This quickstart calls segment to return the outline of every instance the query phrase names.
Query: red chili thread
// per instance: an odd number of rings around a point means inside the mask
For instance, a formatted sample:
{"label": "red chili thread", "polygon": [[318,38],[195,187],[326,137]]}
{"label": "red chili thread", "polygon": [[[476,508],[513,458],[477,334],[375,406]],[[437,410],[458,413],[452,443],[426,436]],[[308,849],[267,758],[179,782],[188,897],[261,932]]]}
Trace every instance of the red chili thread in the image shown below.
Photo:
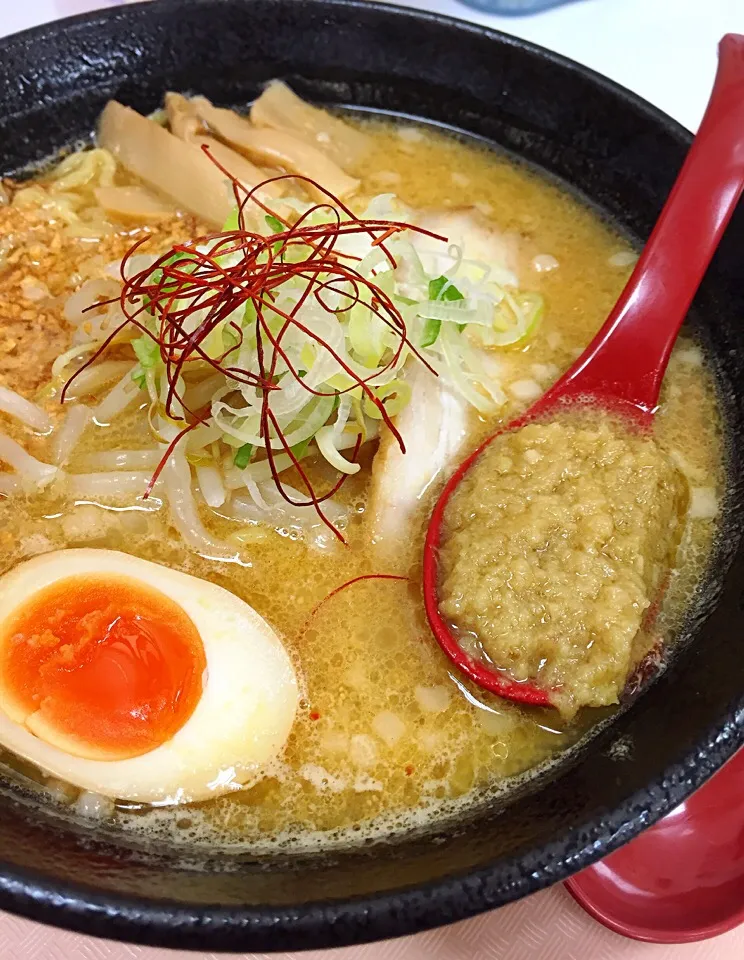
{"label": "red chili thread", "polygon": [[358,576],[349,580],[335,588],[330,592],[313,608],[303,624],[299,632],[300,638],[304,635],[308,627],[321,608],[330,600],[346,589],[360,582],[370,580],[380,580],[403,581],[408,582],[410,578],[406,576],[389,574],[372,573]]}
{"label": "red chili thread", "polygon": [[[175,245],[148,267],[129,277],[128,263],[149,237],[139,238],[122,259],[120,270],[123,286],[120,298],[91,305],[90,309],[117,302],[126,318],[68,380],[62,392],[62,402],[76,377],[101,357],[127,325],[132,324],[158,345],[168,387],[164,407],[165,416],[185,424],[168,446],[144,494],[147,498],[176,445],[210,414],[189,410],[178,384],[187,365],[197,361],[205,362],[239,387],[253,387],[260,395],[261,436],[266,439],[265,451],[274,483],[285,501],[295,506],[310,506],[343,543],[344,537],[325,515],[321,504],[337,491],[346,478],[344,473],[330,491],[319,495],[287,442],[271,407],[272,397],[283,388],[275,379],[279,359],[286,365],[289,374],[312,396],[321,397],[342,394],[360,388],[405,452],[405,444],[383,402],[376,397],[369,382],[397,363],[405,346],[436,376],[436,372],[408,338],[405,321],[392,299],[372,280],[361,275],[352,264],[356,258],[335,249],[340,238],[365,232],[383,252],[393,268],[397,265],[384,243],[394,234],[408,230],[446,242],[446,238],[406,222],[357,218],[343,202],[311,178],[292,174],[271,177],[249,190],[215,159],[205,145],[204,151],[230,181],[238,212],[238,229],[203,235],[190,242]],[[396,335],[399,343],[384,368],[365,377],[358,375],[329,344],[297,318],[298,309],[312,296],[327,311],[340,313],[362,303]],[[354,383],[349,388],[329,393],[308,386],[290,361],[281,343],[292,325],[300,330],[334,359]],[[253,307],[258,370],[249,370],[229,361],[238,356],[245,333],[233,322],[237,342],[217,358],[208,356],[203,341],[237,309]],[[274,211],[257,195],[269,184],[288,180],[307,186],[325,196],[292,224]],[[294,500],[284,489],[274,455],[287,452],[307,493],[307,500]],[[251,202],[286,228],[268,237],[247,229],[245,211]],[[277,308],[274,291],[290,278],[300,278],[308,283],[290,313]],[[344,305],[332,310],[322,297],[327,290],[344,296]],[[242,257],[232,267],[219,263],[219,257],[240,252]],[[308,222],[320,209],[330,213],[330,222],[315,224]],[[187,323],[196,311],[205,311],[197,327],[188,333]],[[284,321],[279,333],[272,333],[270,319],[279,317]],[[407,579],[388,575],[370,575],[356,579],[375,578]],[[362,439],[360,432],[353,456],[355,462]],[[300,258],[293,263],[290,252],[296,252]]]}

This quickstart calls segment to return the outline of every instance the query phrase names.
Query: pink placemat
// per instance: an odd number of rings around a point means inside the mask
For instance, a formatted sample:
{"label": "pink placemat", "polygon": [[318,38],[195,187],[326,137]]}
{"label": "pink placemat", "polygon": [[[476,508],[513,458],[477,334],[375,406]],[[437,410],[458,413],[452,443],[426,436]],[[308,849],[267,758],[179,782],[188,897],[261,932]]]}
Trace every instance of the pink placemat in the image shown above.
{"label": "pink placemat", "polygon": [[[498,911],[439,930],[387,942],[337,950],[299,953],[241,955],[247,960],[276,957],[286,960],[740,960],[744,955],[744,927],[704,943],[669,946],[635,943],[606,930],[583,913],[562,887],[545,891]],[[119,944],[54,930],[6,915],[0,915],[0,959],[5,960],[192,960],[196,957],[215,960],[222,955],[163,950]]]}
{"label": "pink placemat", "polygon": [[[711,941],[691,945],[661,946],[631,942],[605,929],[584,914],[563,888],[558,886],[490,914],[440,930],[388,942],[330,952],[318,950],[300,954],[242,955],[247,960],[276,956],[289,960],[741,960],[744,956],[744,927]],[[218,955],[171,951],[126,945],[69,933],[0,913],[0,960],[168,960],[217,959]],[[11,5],[10,0],[0,0],[0,35],[59,17],[126,2],[122,0],[26,0],[23,4]],[[436,0],[431,7],[467,18],[467,8]],[[683,17],[696,0],[674,0],[674,14]],[[597,14],[613,5],[626,4],[628,0],[597,0]],[[742,0],[723,0],[731,4],[731,19]],[[412,5],[423,6],[422,0],[410,0]],[[580,52],[564,51],[581,59]],[[549,38],[540,37],[541,41],[550,47]],[[714,0],[713,7],[721,7],[719,0]],[[711,11],[722,18],[722,10]],[[736,25],[727,21],[727,30]],[[633,51],[626,51],[626,55],[632,59]]]}

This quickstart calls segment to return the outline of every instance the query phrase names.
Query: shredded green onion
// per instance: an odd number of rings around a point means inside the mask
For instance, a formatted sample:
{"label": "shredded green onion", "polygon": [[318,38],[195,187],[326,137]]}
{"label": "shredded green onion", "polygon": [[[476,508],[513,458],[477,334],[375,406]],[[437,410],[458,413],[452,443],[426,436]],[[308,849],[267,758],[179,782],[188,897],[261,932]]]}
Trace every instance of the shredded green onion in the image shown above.
{"label": "shredded green onion", "polygon": [[290,447],[292,453],[297,460],[303,459],[306,455],[312,439],[308,437],[308,438]]}
{"label": "shredded green onion", "polygon": [[159,346],[155,340],[145,335],[132,341],[132,347],[142,369],[145,370],[154,367],[160,356]]}
{"label": "shredded green onion", "polygon": [[246,443],[237,449],[233,458],[233,464],[239,469],[243,469],[247,467],[253,455],[255,448],[253,444],[249,443]]}
{"label": "shredded green onion", "polygon": [[[373,391],[377,399],[383,403],[387,412],[391,416],[396,416],[409,402],[411,395],[411,386],[406,380],[395,380],[385,385],[377,388]],[[366,397],[364,401],[364,411],[366,415],[375,420],[382,420],[382,415],[378,407],[370,398]]]}
{"label": "shredded green onion", "polygon": [[431,318],[427,318],[424,325],[420,347],[425,348],[434,344],[439,336],[442,322],[441,319]]}
{"label": "shredded green onion", "polygon": [[[360,230],[339,235],[334,252],[392,302],[406,329],[391,329],[376,303],[365,300],[350,281],[319,272],[308,296],[308,277],[288,271],[286,279],[271,291],[259,322],[252,302],[216,321],[198,298],[176,302],[175,308],[189,313],[183,334],[187,337],[204,323],[211,325],[201,344],[201,357],[179,377],[178,400],[185,420],[170,420],[162,413],[169,393],[167,371],[158,341],[146,333],[130,341],[137,363],[130,378],[151,397],[150,420],[153,436],[165,443],[196,410],[209,412],[197,429],[206,439],[190,448],[195,462],[228,464],[252,479],[265,476],[272,466],[263,458],[270,446],[275,468],[286,469],[292,462],[283,445],[287,443],[297,461],[317,452],[341,473],[354,473],[359,467],[339,452],[376,435],[382,419],[380,402],[389,416],[397,416],[411,400],[407,367],[423,358],[448,386],[484,415],[494,412],[507,400],[498,380],[498,365],[489,365],[488,352],[524,343],[536,332],[546,306],[538,293],[516,290],[515,281],[503,264],[487,264],[468,258],[467,241],[441,255],[436,271],[427,272],[410,231],[397,231],[380,244]],[[272,415],[277,419],[266,434],[258,388],[231,378],[214,361],[243,370],[258,370],[257,328],[262,326],[274,336],[281,334],[281,354],[271,374],[278,389],[272,395]],[[290,198],[281,202],[314,225],[348,220],[344,212]],[[380,222],[399,221],[402,207],[391,194],[374,198],[362,216]],[[188,250],[174,253],[164,261],[171,269],[164,293],[180,289],[172,272],[188,274],[197,263]],[[193,249],[200,254],[211,253],[216,261],[238,266],[242,252],[220,254],[217,239]],[[277,241],[281,257],[300,263],[313,249],[301,242],[292,247]],[[58,378],[66,364],[98,346],[99,342],[80,345],[57,360],[53,371]],[[266,238],[285,234],[288,226],[271,213],[264,216]],[[238,231],[240,218],[236,208],[225,221],[224,232]],[[151,289],[164,283],[160,266],[146,276]],[[299,322],[287,326],[285,319],[291,313]],[[153,316],[145,324],[156,333]]]}
{"label": "shredded green onion", "polygon": [[456,301],[465,299],[463,295],[451,281],[449,278],[444,275],[429,281],[428,288],[429,300],[435,300],[439,299],[447,301]]}

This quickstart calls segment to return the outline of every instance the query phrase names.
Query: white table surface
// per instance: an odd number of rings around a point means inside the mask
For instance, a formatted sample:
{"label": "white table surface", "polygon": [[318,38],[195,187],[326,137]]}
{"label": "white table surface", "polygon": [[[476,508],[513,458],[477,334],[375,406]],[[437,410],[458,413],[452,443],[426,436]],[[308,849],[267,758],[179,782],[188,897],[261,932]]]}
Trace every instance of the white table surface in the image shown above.
{"label": "white table surface", "polygon": [[[715,69],[717,40],[726,32],[744,32],[744,0],[581,0],[563,8],[524,18],[487,16],[454,0],[404,0],[408,5],[477,21],[541,44],[594,68],[645,97],[694,131],[703,112]],[[392,942],[336,951],[281,956],[286,960],[440,960],[742,960],[744,956],[744,928],[704,943],[675,946],[640,944],[619,937],[590,920],[561,888],[553,888],[499,911],[445,929]],[[211,956],[127,946],[53,930],[0,913],[0,960],[187,960],[192,957],[213,960]],[[7,34],[66,15],[125,2],[117,0],[0,0],[0,34]]]}

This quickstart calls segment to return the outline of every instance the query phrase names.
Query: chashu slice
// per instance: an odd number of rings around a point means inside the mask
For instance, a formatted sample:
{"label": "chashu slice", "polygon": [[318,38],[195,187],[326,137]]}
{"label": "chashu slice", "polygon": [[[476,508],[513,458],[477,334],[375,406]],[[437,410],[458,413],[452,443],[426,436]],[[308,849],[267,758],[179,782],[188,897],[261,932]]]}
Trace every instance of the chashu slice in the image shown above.
{"label": "chashu slice", "polygon": [[384,431],[374,459],[369,514],[373,541],[383,549],[393,548],[410,535],[410,527],[423,497],[437,478],[456,464],[469,431],[469,410],[467,402],[417,361],[407,370],[407,379],[412,389],[411,400],[396,418],[396,425],[406,445],[406,454],[402,453],[396,439],[388,429]]}
{"label": "chashu slice", "polygon": [[[464,447],[470,428],[470,415],[467,401],[419,363],[412,362],[407,369],[407,377],[412,389],[411,400],[396,419],[396,425],[406,445],[406,454],[402,453],[394,436],[388,431],[384,431],[374,460],[369,510],[372,540],[382,548],[399,545],[410,533],[410,525],[426,492],[437,479],[453,470],[464,455]],[[421,235],[412,238],[428,275],[437,276],[451,268],[454,262],[449,250],[451,243],[461,246],[467,259],[489,264],[494,279],[510,285],[517,285],[518,252],[514,238],[503,234],[474,210],[432,212],[418,221],[423,228],[448,238],[446,244]]]}

